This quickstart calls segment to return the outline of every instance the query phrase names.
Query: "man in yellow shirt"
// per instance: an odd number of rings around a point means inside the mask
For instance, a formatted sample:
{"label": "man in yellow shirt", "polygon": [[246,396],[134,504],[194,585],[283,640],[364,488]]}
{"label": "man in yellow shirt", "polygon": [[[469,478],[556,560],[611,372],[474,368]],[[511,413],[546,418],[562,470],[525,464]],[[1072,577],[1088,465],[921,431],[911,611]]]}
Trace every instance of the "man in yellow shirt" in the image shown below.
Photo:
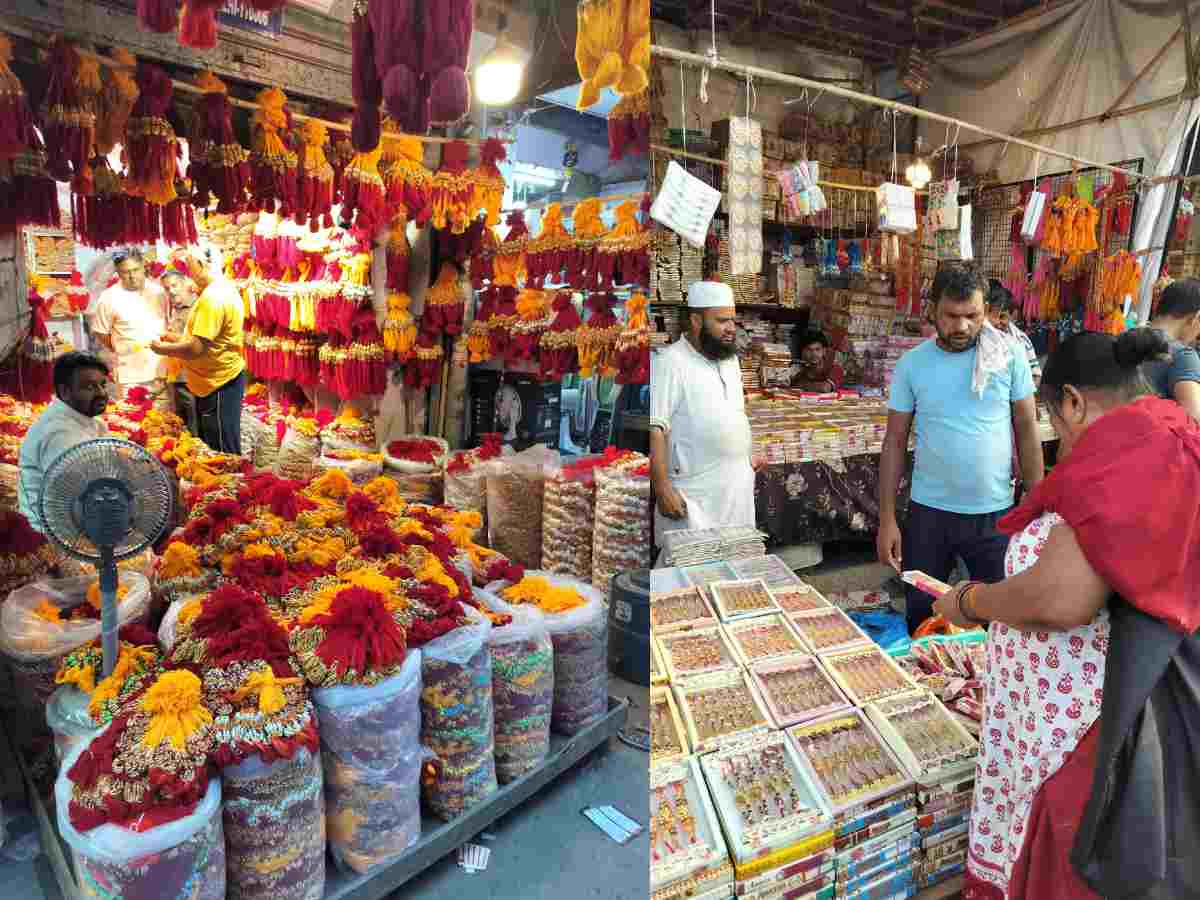
{"label": "man in yellow shirt", "polygon": [[[188,390],[195,397],[199,437],[214,450],[226,453],[241,454],[240,428],[241,409],[245,391],[245,363],[243,353],[243,302],[235,286],[192,256],[185,259],[191,277],[201,292],[188,316],[183,335],[166,334],[150,345],[154,353],[181,360]],[[174,276],[169,272],[163,277],[169,279]]]}

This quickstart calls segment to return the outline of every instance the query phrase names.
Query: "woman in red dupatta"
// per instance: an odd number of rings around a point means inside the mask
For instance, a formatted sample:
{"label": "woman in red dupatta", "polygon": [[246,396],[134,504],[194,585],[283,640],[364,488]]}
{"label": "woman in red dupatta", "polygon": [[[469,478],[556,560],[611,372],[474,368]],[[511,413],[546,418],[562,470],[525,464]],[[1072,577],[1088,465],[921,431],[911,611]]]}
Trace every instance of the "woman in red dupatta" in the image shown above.
{"label": "woman in red dupatta", "polygon": [[968,842],[965,899],[1052,898],[1059,900],[1099,897],[1072,867],[1070,855],[1093,785],[1110,631],[1110,598],[1117,594],[1129,605],[1183,633],[1195,632],[1200,619],[1194,588],[1200,580],[1200,431],[1176,403],[1147,395],[1139,364],[1169,351],[1162,333],[1145,327],[1114,336],[1088,333],[1070,338],[1048,359],[1040,391],[1061,444],[1058,464],[999,525],[1011,538],[1003,583],[960,585],[937,601],[936,610],[955,625],[988,624],[985,706]]}

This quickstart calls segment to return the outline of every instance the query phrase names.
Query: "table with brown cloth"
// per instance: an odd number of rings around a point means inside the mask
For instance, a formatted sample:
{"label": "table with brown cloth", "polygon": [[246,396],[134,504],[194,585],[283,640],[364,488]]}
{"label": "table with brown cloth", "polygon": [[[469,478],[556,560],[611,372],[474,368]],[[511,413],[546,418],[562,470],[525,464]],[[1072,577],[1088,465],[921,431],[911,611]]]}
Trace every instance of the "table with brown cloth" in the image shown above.
{"label": "table with brown cloth", "polygon": [[[755,484],[756,519],[758,528],[769,535],[772,544],[813,544],[844,540],[874,540],[879,526],[879,454],[863,454],[831,460],[822,460],[768,465],[757,473]],[[897,504],[898,517],[902,523],[909,501],[913,456],[910,451],[902,477]]]}

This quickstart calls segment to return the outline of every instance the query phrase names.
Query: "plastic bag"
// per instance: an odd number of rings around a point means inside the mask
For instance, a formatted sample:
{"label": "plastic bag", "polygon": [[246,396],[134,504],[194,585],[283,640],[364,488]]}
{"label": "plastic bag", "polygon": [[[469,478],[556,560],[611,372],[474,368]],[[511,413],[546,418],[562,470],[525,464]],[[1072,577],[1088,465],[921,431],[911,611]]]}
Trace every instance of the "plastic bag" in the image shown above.
{"label": "plastic bag", "polygon": [[357,485],[364,485],[382,474],[383,468],[383,460],[363,459],[332,459],[321,455],[313,462],[313,473],[316,477],[330,469],[339,469],[347,475],[351,482]]}
{"label": "plastic bag", "polygon": [[547,571],[587,580],[592,578],[595,501],[595,469],[591,467],[573,466],[551,468],[547,473],[544,492],[542,537],[543,547],[541,566]]}
{"label": "plastic bag", "polygon": [[596,503],[593,554],[593,569],[590,575],[591,584],[606,595],[614,576],[625,571],[650,567],[651,523],[650,478],[646,475],[636,475],[620,469],[600,470],[596,476]]}
{"label": "plastic bag", "polygon": [[399,673],[372,686],[340,685],[311,691],[319,722],[324,773],[326,817],[330,850],[338,864],[361,874],[396,858],[420,838],[419,778],[421,753],[419,704],[422,680],[422,652],[411,649]]}
{"label": "plastic bag", "polygon": [[325,840],[323,779],[320,758],[302,746],[292,758],[266,763],[256,754],[222,771],[222,810],[229,896],[245,900],[321,900],[325,883]]}
{"label": "plastic bag", "polygon": [[858,612],[851,610],[846,613],[872,640],[888,652],[905,650],[910,642],[907,626],[904,616],[890,612]]}
{"label": "plastic bag", "polygon": [[158,900],[181,897],[191,900],[224,900],[226,893],[225,843],[221,812],[221,784],[219,778],[211,778],[204,796],[190,815],[139,832],[110,822],[81,834],[72,825],[68,814],[72,784],[66,773],[71,769],[88,743],[76,746],[65,759],[55,785],[59,833],[74,852],[77,879],[82,896],[115,897],[125,900]]}
{"label": "plastic bag", "polygon": [[483,513],[486,509],[486,464],[480,463],[469,469],[458,471],[446,471],[444,478],[444,493],[446,505],[458,510],[475,510]]}
{"label": "plastic bag", "polygon": [[277,463],[281,444],[274,422],[269,422],[264,424],[266,429],[260,436],[254,446],[253,464],[260,470],[273,471]]}
{"label": "plastic bag", "polygon": [[90,740],[102,729],[92,718],[88,710],[90,697],[74,686],[66,685],[55,691],[46,707],[46,720],[54,736],[55,755],[58,764],[77,746]]}
{"label": "plastic bag", "polygon": [[[586,601],[584,605],[563,613],[545,614],[545,623],[553,644],[554,660],[554,703],[551,727],[554,732],[566,735],[574,735],[608,712],[608,664],[607,660],[608,618],[604,595],[593,587],[581,581],[540,571],[527,571],[525,577],[542,577],[554,585],[568,587],[582,595]],[[502,592],[510,583],[496,582],[487,586],[485,593],[496,597],[499,611],[511,613],[518,609],[504,600]]]}
{"label": "plastic bag", "polygon": [[464,607],[470,622],[422,646],[421,742],[437,760],[435,779],[423,783],[423,794],[427,807],[439,818],[449,821],[498,791],[494,754],[492,667],[487,643],[492,629],[490,621],[474,608]]}
{"label": "plastic bag", "polygon": [[241,416],[241,456],[253,462],[256,457],[258,446],[264,442],[269,442],[272,446],[276,444],[274,429],[258,418],[250,407],[244,407]]}
{"label": "plastic bag", "polygon": [[295,429],[289,428],[279,448],[274,467],[274,472],[281,477],[293,480],[306,481],[312,476],[315,461],[320,454],[321,445],[318,437],[305,435]]}
{"label": "plastic bag", "polygon": [[385,468],[384,475],[395,481],[399,487],[401,495],[408,502],[424,503],[432,505],[440,505],[443,501],[443,476],[439,471],[425,474],[407,474]]}
{"label": "plastic bag", "polygon": [[[511,609],[512,622],[505,626],[493,626],[487,641],[492,661],[492,683],[494,711],[496,775],[500,784],[507,784],[535,770],[543,764],[549,752],[554,690],[553,646],[541,611],[527,607]],[[477,590],[475,595],[490,608],[499,611],[502,605],[496,596]]]}
{"label": "plastic bag", "polygon": [[391,456],[387,451],[387,446],[384,447],[385,464],[388,469],[406,474],[426,474],[443,470],[449,451],[449,446],[448,442],[436,436],[420,435],[402,435],[391,440],[396,441],[416,440],[433,442],[439,446],[440,450],[434,453],[434,462],[430,463],[422,462]]}
{"label": "plastic bag", "polygon": [[490,546],[518,564],[534,569],[541,568],[542,544],[543,505],[546,469],[558,467],[559,457],[557,451],[538,445],[506,458],[501,458],[488,463],[486,475],[487,490],[488,530]]}

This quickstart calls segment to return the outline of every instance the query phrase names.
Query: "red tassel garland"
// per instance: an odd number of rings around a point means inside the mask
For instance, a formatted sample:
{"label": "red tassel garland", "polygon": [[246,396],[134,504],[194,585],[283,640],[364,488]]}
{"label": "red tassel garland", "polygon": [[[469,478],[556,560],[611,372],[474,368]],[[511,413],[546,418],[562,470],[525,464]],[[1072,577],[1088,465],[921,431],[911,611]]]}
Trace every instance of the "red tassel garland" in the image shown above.
{"label": "red tassel garland", "polygon": [[49,172],[57,181],[71,182],[73,190],[84,192],[90,188],[90,162],[96,116],[85,108],[78,81],[80,58],[74,45],[59,37],[50,46],[47,65],[49,78],[46,92],[43,135],[49,156]]}
{"label": "red tassel garland", "polygon": [[537,237],[530,240],[526,252],[526,264],[529,281],[543,282],[547,280],[558,281],[566,265],[568,251],[573,247],[573,241],[564,224],[561,203],[552,203],[543,210],[541,221],[541,230]]}
{"label": "red tassel garland", "polygon": [[160,33],[167,33],[175,30],[178,22],[178,0],[137,0],[137,15],[139,24],[143,29]]}
{"label": "red tassel garland", "polygon": [[442,126],[458,123],[470,109],[470,87],[466,74],[473,24],[473,0],[438,0],[424,5],[423,14],[424,37],[422,59],[423,74],[427,80],[429,100],[429,117],[431,124]]}
{"label": "red tassel garland", "polygon": [[611,272],[607,280],[601,277],[596,261],[597,249],[607,230],[601,218],[602,202],[599,198],[590,198],[579,201],[572,214],[574,238],[573,244],[567,251],[564,277],[567,284],[579,290],[596,290],[611,286]]}
{"label": "red tassel garland", "polygon": [[516,287],[497,284],[494,288],[495,294],[495,310],[489,321],[488,335],[489,341],[489,354],[491,358],[504,358],[508,356],[512,329],[518,319],[516,301],[518,292]]}
{"label": "red tassel garland", "polygon": [[480,149],[480,165],[473,170],[474,190],[472,209],[475,214],[483,210],[486,214],[486,225],[491,228],[499,224],[499,214],[506,188],[499,164],[507,159],[507,152],[503,143],[496,138],[488,138]]}
{"label": "red tassel garland", "polygon": [[316,231],[320,227],[332,227],[333,186],[334,174],[324,150],[327,139],[327,131],[324,125],[313,120],[307,120],[299,127],[300,150],[298,160],[298,204],[296,212],[297,221],[302,223],[307,220],[311,230]]}
{"label": "red tassel garland", "polygon": [[127,127],[126,155],[128,162],[126,189],[129,194],[140,197],[153,204],[163,205],[175,199],[176,153],[176,136],[166,116],[172,99],[173,86],[170,77],[159,67],[144,63],[139,66],[137,76],[140,93]]}
{"label": "red tassel garland", "polygon": [[12,57],[12,44],[7,35],[0,33],[0,164],[28,151],[33,137],[34,124],[25,89],[9,65]]}
{"label": "red tassel garland", "polygon": [[511,364],[522,362],[536,362],[542,336],[548,324],[548,295],[545,291],[533,289],[522,290],[516,300],[518,319],[511,327],[505,361]]}
{"label": "red tassel garland", "polygon": [[[433,213],[431,202],[434,175],[424,165],[424,146],[419,139],[411,136],[396,137],[388,136],[383,139],[384,154],[388,161],[385,172],[381,163],[381,174],[384,179],[388,206],[412,221],[419,227],[423,227],[429,220]],[[395,128],[395,122],[389,118],[384,123]]]}
{"label": "red tassel garland", "polygon": [[407,386],[418,389],[428,388],[439,382],[441,365],[444,355],[441,339],[422,330],[418,334],[413,357],[405,367],[404,379]]}
{"label": "red tassel garland", "polygon": [[495,256],[499,248],[499,242],[493,229],[482,225],[482,220],[476,220],[481,226],[479,243],[476,251],[469,261],[472,287],[476,290],[481,290],[486,284],[490,284],[494,278],[494,264]]}
{"label": "red tassel garland", "polygon": [[377,232],[387,221],[387,213],[383,183],[378,171],[378,164],[381,152],[377,145],[372,151],[358,153],[347,168],[344,178],[342,217],[344,222],[353,222],[354,231],[371,240]]}
{"label": "red tassel garland", "polygon": [[291,217],[297,205],[297,156],[285,143],[281,135],[286,134],[289,127],[289,119],[285,109],[286,97],[280,89],[272,87],[259,92],[256,98],[258,107],[251,116],[252,135],[250,160],[253,204],[260,210],[279,213],[282,218]]}
{"label": "red tassel garland", "polygon": [[608,129],[610,160],[615,162],[624,159],[627,155],[640,156],[648,154],[650,138],[650,123],[648,93],[644,91],[622,98],[610,111],[608,121]]}
{"label": "red tassel garland", "polygon": [[443,263],[436,281],[429,289],[426,297],[420,327],[422,332],[437,336],[442,334],[457,335],[462,332],[465,300],[460,281],[460,273],[453,264]]}
{"label": "red tassel garland", "polygon": [[232,108],[228,98],[226,85],[212,73],[204,71],[197,78],[196,83],[203,91],[197,110],[196,125],[189,147],[191,158],[189,174],[201,206],[207,208],[210,196],[217,200],[217,213],[234,214],[244,210],[251,179],[248,151],[238,143],[232,127]]}
{"label": "red tassel garland", "polygon": [[0,391],[23,401],[34,403],[48,403],[53,397],[53,369],[54,361],[53,348],[45,322],[48,301],[31,288],[28,294],[28,302],[30,309],[30,330],[10,358],[12,365],[0,366]]}
{"label": "red tassel garland", "polygon": [[392,221],[386,248],[386,286],[390,292],[407,293],[409,289],[410,247],[406,232],[407,222],[403,216],[396,216]]}
{"label": "red tassel garland", "polygon": [[223,4],[225,0],[185,0],[179,24],[179,44],[194,49],[210,49],[216,46],[217,40],[216,14]]}
{"label": "red tassel garland", "polygon": [[461,141],[455,141],[444,145],[441,165],[433,177],[431,193],[432,223],[435,229],[448,230],[457,235],[465,232],[475,217],[472,205],[475,189],[472,173],[468,169],[469,147]]}
{"label": "red tassel garland", "polygon": [[636,217],[639,205],[632,201],[624,201],[615,210],[616,221],[613,227],[600,243],[596,258],[601,280],[605,283],[649,286],[650,248],[651,232],[640,224]]}
{"label": "red tassel garland", "polygon": [[504,240],[499,244],[493,262],[493,282],[497,285],[516,287],[525,281],[527,276],[527,249],[529,241],[528,229],[523,215],[519,210],[509,214],[507,221],[508,232]]}
{"label": "red tassel garland", "polygon": [[540,371],[542,378],[550,380],[560,380],[567,375],[578,371],[577,333],[582,321],[569,291],[559,291],[552,302],[553,318],[548,328],[540,338]]}
{"label": "red tassel garland", "polygon": [[631,296],[626,305],[628,319],[616,344],[616,382],[620,384],[646,384],[649,380],[650,354],[649,349],[649,325],[647,311],[648,302],[645,296],[639,293]]}
{"label": "red tassel garland", "polygon": [[618,300],[611,294],[592,294],[584,303],[590,314],[577,331],[577,344],[581,376],[586,377],[596,374],[603,376],[612,376],[616,374],[615,346],[621,331],[621,326],[613,311]]}

